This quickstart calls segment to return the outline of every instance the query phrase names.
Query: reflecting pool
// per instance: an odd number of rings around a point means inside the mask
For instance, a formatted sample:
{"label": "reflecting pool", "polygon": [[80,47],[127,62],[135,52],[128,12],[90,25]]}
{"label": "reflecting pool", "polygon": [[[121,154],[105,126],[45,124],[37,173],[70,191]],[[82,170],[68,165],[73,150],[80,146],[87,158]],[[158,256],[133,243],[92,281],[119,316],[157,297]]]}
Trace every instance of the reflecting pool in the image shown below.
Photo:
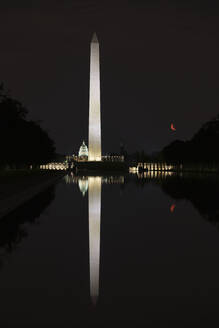
{"label": "reflecting pool", "polygon": [[60,181],[0,222],[0,327],[67,327],[88,326],[111,327],[115,326],[176,327],[216,327],[219,323],[218,310],[219,278],[219,177],[211,175],[207,176],[187,175],[179,176],[169,174],[151,174],[119,176],[82,176],[66,175]]}

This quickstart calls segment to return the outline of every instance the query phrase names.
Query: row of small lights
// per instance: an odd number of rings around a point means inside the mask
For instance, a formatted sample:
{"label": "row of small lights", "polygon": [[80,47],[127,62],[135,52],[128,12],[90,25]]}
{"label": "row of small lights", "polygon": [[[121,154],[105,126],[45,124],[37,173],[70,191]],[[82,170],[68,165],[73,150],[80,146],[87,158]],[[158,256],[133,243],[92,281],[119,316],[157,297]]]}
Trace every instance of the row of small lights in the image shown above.
{"label": "row of small lights", "polygon": [[148,169],[148,171],[171,171],[174,167],[171,165],[163,165],[161,166],[157,164],[145,164],[141,163],[143,164],[138,164],[138,166],[136,167],[129,167],[129,172],[132,173],[137,173],[139,170],[139,168]]}
{"label": "row of small lights", "polygon": [[40,165],[40,169],[55,170],[67,170],[68,167],[67,164],[59,163],[50,163],[52,164]]}

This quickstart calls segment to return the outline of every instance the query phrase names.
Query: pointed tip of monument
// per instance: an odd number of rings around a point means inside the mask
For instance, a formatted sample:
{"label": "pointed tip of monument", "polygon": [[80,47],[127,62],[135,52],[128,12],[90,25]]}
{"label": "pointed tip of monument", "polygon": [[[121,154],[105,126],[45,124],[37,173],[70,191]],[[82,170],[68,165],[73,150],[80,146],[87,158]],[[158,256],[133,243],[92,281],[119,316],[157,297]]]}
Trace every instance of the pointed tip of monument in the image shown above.
{"label": "pointed tip of monument", "polygon": [[91,42],[98,43],[98,40],[97,35],[95,32],[92,37],[92,38]]}

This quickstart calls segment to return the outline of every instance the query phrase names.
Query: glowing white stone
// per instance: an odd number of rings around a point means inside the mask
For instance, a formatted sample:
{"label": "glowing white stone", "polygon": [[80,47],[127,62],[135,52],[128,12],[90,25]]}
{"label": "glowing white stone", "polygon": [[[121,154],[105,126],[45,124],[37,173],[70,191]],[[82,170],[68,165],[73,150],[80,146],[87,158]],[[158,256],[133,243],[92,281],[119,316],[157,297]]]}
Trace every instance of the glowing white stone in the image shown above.
{"label": "glowing white stone", "polygon": [[90,272],[90,292],[92,303],[96,304],[99,294],[99,272],[100,250],[100,228],[101,206],[101,177],[88,177],[89,195],[89,250]]}
{"label": "glowing white stone", "polygon": [[84,157],[88,157],[88,149],[84,141],[83,142],[79,150],[78,156],[81,157],[86,156]]}
{"label": "glowing white stone", "polygon": [[90,71],[90,84],[89,107],[89,154],[88,161],[101,161],[101,127],[100,104],[100,73],[99,50],[99,43],[96,34],[94,34],[91,43]]}

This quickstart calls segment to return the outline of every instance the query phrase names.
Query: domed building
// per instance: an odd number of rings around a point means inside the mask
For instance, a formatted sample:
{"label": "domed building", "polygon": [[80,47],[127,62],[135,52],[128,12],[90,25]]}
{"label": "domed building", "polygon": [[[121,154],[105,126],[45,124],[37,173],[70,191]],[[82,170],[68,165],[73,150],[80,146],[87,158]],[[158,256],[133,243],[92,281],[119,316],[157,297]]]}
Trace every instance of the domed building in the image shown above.
{"label": "domed building", "polygon": [[84,140],[83,142],[79,149],[78,158],[80,161],[87,161],[88,159],[88,148],[85,143]]}

